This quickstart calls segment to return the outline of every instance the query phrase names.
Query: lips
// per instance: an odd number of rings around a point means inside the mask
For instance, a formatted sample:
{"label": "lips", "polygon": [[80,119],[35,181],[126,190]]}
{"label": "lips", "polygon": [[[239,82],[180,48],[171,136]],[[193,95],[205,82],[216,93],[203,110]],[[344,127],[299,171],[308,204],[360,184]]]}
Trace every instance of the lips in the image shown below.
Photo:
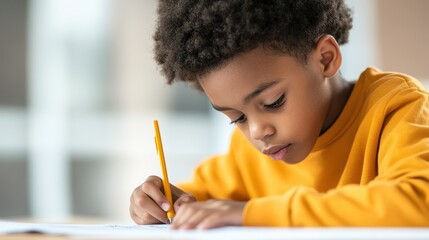
{"label": "lips", "polygon": [[269,148],[264,150],[263,153],[270,156],[273,159],[277,160],[281,160],[285,159],[286,156],[291,145],[292,144],[289,144],[285,146],[277,146],[271,147]]}

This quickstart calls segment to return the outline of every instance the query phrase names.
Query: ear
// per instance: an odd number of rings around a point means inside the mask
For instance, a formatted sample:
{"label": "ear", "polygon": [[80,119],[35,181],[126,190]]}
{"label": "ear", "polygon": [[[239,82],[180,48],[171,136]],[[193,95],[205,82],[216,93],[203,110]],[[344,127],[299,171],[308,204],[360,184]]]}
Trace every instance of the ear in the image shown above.
{"label": "ear", "polygon": [[340,49],[338,44],[334,37],[330,35],[325,35],[320,37],[313,52],[320,66],[324,76],[328,78],[332,77],[339,71],[342,61],[342,57]]}

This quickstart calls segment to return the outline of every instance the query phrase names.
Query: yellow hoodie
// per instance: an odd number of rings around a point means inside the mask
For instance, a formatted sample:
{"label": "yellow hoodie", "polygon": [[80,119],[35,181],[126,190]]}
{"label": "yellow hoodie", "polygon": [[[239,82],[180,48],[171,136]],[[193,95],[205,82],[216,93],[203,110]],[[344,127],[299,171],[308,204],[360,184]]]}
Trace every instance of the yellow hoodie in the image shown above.
{"label": "yellow hoodie", "polygon": [[279,161],[274,161],[254,148],[238,130],[234,131],[229,150],[226,154],[213,157],[199,165],[191,181],[179,185],[183,190],[192,194],[199,200],[206,200],[211,198],[247,201],[243,215],[243,224],[250,226],[429,226],[429,94],[418,81],[406,75],[395,73],[385,73],[373,68],[367,68],[357,81],[350,97],[338,119],[324,134],[320,136],[311,152],[302,162],[292,165]]}

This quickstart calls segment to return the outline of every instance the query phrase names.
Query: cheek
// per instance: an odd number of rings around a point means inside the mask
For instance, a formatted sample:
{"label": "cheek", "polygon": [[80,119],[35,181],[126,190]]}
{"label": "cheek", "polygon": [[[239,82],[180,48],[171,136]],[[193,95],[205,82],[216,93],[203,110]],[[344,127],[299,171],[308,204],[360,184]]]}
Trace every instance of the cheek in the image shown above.
{"label": "cheek", "polygon": [[305,142],[308,137],[312,135],[311,132],[313,132],[309,126],[313,124],[309,117],[307,117],[307,113],[299,108],[294,111],[289,111],[288,114],[284,114],[275,121],[276,133],[277,136],[280,141],[285,143],[290,142],[294,143]]}
{"label": "cheek", "polygon": [[306,141],[313,141],[313,139],[318,137],[322,128],[324,120],[326,116],[326,99],[321,93],[317,92],[313,92],[313,94],[302,94],[297,96],[295,100],[297,104],[292,104],[288,106],[288,110],[286,114],[284,114],[282,118],[283,126],[280,125],[279,128],[284,128],[283,132],[289,133],[288,135],[293,137],[297,140]]}

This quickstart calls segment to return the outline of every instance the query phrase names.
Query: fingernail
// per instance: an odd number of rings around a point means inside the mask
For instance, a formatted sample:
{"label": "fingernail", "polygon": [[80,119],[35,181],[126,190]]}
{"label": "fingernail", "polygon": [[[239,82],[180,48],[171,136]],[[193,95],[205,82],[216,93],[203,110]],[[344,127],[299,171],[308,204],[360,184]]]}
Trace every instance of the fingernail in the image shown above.
{"label": "fingernail", "polygon": [[168,211],[170,209],[170,205],[167,203],[162,203],[161,207],[164,211]]}

